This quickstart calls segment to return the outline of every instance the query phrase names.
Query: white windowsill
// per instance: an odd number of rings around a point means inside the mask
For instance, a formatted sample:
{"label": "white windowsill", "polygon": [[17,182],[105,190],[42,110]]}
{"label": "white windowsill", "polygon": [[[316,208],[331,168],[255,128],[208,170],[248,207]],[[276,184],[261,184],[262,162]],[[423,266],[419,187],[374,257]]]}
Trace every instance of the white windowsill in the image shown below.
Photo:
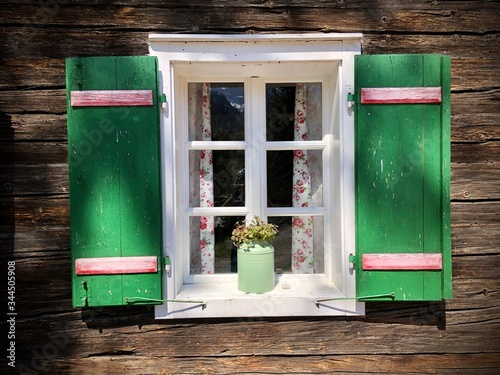
{"label": "white windowsill", "polygon": [[[237,275],[226,275],[234,277],[235,282],[184,284],[174,300],[184,302],[168,302],[166,306],[169,313],[165,315],[157,314],[156,318],[183,318],[242,317],[317,316],[364,315],[364,304],[358,302],[354,299],[345,299],[345,295],[323,276],[317,275],[304,275],[305,277],[295,275],[285,274],[276,277],[276,286],[272,291],[260,294],[243,292],[237,289]],[[317,300],[339,298],[317,304]],[[201,303],[187,303],[183,301],[196,301]]]}

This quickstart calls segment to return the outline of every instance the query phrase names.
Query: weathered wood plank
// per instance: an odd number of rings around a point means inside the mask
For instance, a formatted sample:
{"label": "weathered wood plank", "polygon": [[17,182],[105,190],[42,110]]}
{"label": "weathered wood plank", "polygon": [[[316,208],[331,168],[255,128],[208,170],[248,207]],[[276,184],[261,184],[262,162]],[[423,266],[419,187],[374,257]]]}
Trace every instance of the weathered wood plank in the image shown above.
{"label": "weathered wood plank", "polygon": [[500,203],[497,201],[485,202],[463,203],[453,202],[451,207],[452,217],[452,245],[453,253],[457,255],[474,254],[496,254],[499,252],[500,230]]}
{"label": "weathered wood plank", "polygon": [[65,82],[65,68],[64,59],[60,58],[51,59],[47,58],[27,58],[6,58],[2,59],[2,78],[0,81],[0,89],[16,88],[23,87],[41,87],[62,86]]}
{"label": "weathered wood plank", "polygon": [[[18,225],[14,227],[14,222],[13,218],[9,219],[4,216],[0,228],[0,243],[4,252],[0,252],[0,259],[6,260],[13,259],[19,260],[28,259],[32,262],[36,258],[46,259],[55,257],[65,259],[70,257],[70,248],[69,225],[64,226],[58,225]],[[31,263],[29,263],[22,267],[28,269]]]}
{"label": "weathered wood plank", "polygon": [[6,165],[0,163],[0,175],[4,176],[0,184],[0,196],[12,196],[31,195],[35,196],[44,195],[67,194],[69,190],[69,183],[68,168],[67,164],[28,164]]}
{"label": "weathered wood plank", "polygon": [[[24,58],[6,58],[2,60],[2,66],[3,76],[0,82],[0,89],[13,89],[21,87],[51,88],[64,86],[65,82],[64,59],[62,58],[31,58],[28,60]],[[500,60],[491,56],[484,56],[479,54],[474,57],[467,58],[460,56],[452,59],[452,78],[451,80],[454,90],[472,90],[491,87],[500,80]],[[474,93],[469,93],[469,95],[474,95]]]}
{"label": "weathered wood plank", "polygon": [[[356,29],[363,32],[375,30],[386,32],[392,32],[403,29],[413,32],[447,32],[484,33],[491,30],[496,30],[498,7],[493,2],[484,7],[464,6],[444,6],[437,3],[429,3],[425,1],[413,2],[404,7],[393,1],[380,3],[373,1],[364,2],[359,1],[311,2],[252,2],[244,1],[209,3],[201,2],[196,4],[188,3],[163,4],[153,3],[146,7],[138,4],[92,4],[82,3],[75,7],[73,2],[50,8],[35,4],[12,5],[8,3],[0,6],[0,12],[13,14],[7,21],[7,25],[29,25],[68,26],[118,28],[135,28],[139,19],[144,29],[168,28],[179,31],[184,27],[191,29],[215,29],[222,30],[230,28],[240,30],[269,28],[286,30],[292,27],[304,30],[325,30],[332,29],[344,31]],[[482,20],[478,29],[477,20]]]}
{"label": "weathered wood plank", "polygon": [[500,142],[496,141],[488,141],[490,142],[476,143],[452,143],[451,148],[451,153],[452,163],[467,164],[486,163],[496,163],[500,162]]}
{"label": "weathered wood plank", "polygon": [[[451,200],[478,200],[483,199],[494,200],[498,200],[500,196],[500,182],[499,163],[486,160],[480,163],[451,163]],[[488,154],[483,156],[487,158]]]}
{"label": "weathered wood plank", "polygon": [[19,113],[35,113],[58,114],[66,114],[66,93],[64,89],[51,89],[49,90],[24,90],[0,91],[0,111],[4,111],[4,116]]}
{"label": "weathered wood plank", "polygon": [[[447,324],[460,324],[456,321],[462,319],[466,316],[469,322],[477,322],[486,321],[485,316],[490,320],[498,320],[500,316],[497,310],[500,306],[500,278],[482,278],[481,271],[469,278],[462,276],[453,278],[453,299],[446,301],[446,310]],[[451,311],[458,312],[453,319],[447,314]],[[462,268],[453,269],[454,274],[462,272]],[[486,262],[478,263],[484,266]],[[478,316],[473,316],[476,310]],[[470,259],[471,263],[475,259]],[[454,265],[458,262],[454,261]],[[481,309],[485,311],[478,311]]]}
{"label": "weathered wood plank", "polygon": [[[19,142],[3,144],[0,153],[0,173],[6,177],[0,185],[0,195],[52,194],[67,193],[68,187],[67,164],[63,163],[67,160],[67,144],[58,142]],[[467,200],[500,199],[500,176],[497,172],[500,161],[500,142],[486,142],[484,143],[461,143],[452,145],[451,184],[451,196],[453,200]],[[66,126],[57,120],[56,134],[62,132],[59,127]],[[52,125],[46,125],[53,129]]]}
{"label": "weathered wood plank", "polygon": [[[43,151],[45,145],[39,145],[30,151],[31,144],[18,145],[18,147],[3,145],[5,149],[1,154],[10,160],[30,162],[38,162],[38,164],[24,164],[8,165],[0,163],[0,175],[5,176],[0,185],[0,196],[12,196],[54,194],[61,194],[68,193],[68,171],[67,164],[54,162],[66,157],[65,145],[57,143],[60,150],[53,155],[49,164],[44,162],[50,154],[43,156],[36,156],[36,151]],[[487,160],[480,161],[476,159],[474,163],[451,163],[451,199],[456,200],[498,200],[500,196],[500,175],[498,171],[498,163]],[[483,157],[488,159],[488,153],[482,153]],[[51,144],[47,142],[47,149],[51,148]],[[17,148],[23,148],[19,152]],[[8,157],[6,151],[10,151]],[[472,145],[464,145],[467,147]]]}
{"label": "weathered wood plank", "polygon": [[[242,356],[251,355],[260,356],[279,355],[292,356],[337,355],[341,354],[360,355],[374,354],[378,355],[460,353],[499,353],[500,323],[496,322],[487,325],[475,324],[457,324],[439,329],[435,324],[427,325],[408,319],[406,323],[394,323],[389,314],[383,322],[368,322],[360,319],[333,318],[270,320],[262,319],[249,320],[178,322],[151,322],[143,309],[135,316],[117,315],[112,318],[121,325],[106,327],[97,320],[105,311],[98,312],[86,311],[86,321],[81,322],[78,312],[39,316],[37,320],[24,319],[18,322],[18,329],[27,348],[40,348],[50,341],[50,336],[67,336],[70,344],[59,351],[59,356],[71,358],[76,355],[81,358],[109,353],[134,351],[136,355],[163,356],[185,358],[200,358],[212,356]],[[28,327],[34,323],[43,326],[48,324],[49,330],[35,337]],[[20,356],[30,354],[20,349]]]}
{"label": "weathered wood plank", "polygon": [[[0,32],[0,39],[5,41],[5,47],[2,52],[4,58],[18,58],[26,55],[32,58],[44,58],[55,59],[69,56],[108,55],[144,55],[148,54],[147,45],[147,39],[149,32],[169,32],[168,28],[163,27],[159,30],[129,31],[119,30],[113,31],[89,29],[67,29],[61,33],[61,29],[50,27],[21,29],[1,27]],[[453,59],[462,59],[467,58],[478,59],[478,51],[488,59],[498,55],[497,47],[500,36],[496,34],[489,34],[480,36],[470,35],[461,35],[445,36],[441,35],[409,34],[402,35],[394,34],[385,34],[381,37],[377,30],[376,34],[366,33],[362,41],[363,53],[442,53],[451,55]],[[354,25],[344,32],[361,31],[357,27],[359,20]],[[194,30],[188,27],[181,32],[202,32],[201,28]],[[332,32],[341,32],[339,28],[333,28]],[[273,28],[267,28],[265,32],[273,32]],[[287,30],[293,30],[292,26],[288,25]],[[59,46],[64,45],[64,54]],[[452,80],[452,90],[456,89]],[[225,30],[230,33],[237,30]],[[300,26],[298,30],[305,31]]]}
{"label": "weathered wood plank", "polygon": [[69,223],[69,201],[67,195],[58,197],[28,197],[9,199],[11,198],[0,198],[0,223],[13,222],[15,226],[20,225],[37,226],[49,225],[64,226]]}
{"label": "weathered wood plank", "polygon": [[10,143],[2,144],[0,150],[0,165],[10,165],[12,166],[18,164],[59,164],[67,162],[68,157],[67,144],[58,142],[16,142],[14,143]]}
{"label": "weathered wood plank", "polygon": [[[488,254],[498,254],[499,250],[500,228],[500,201],[465,203],[452,202],[452,243],[453,253],[457,255]],[[67,195],[59,197],[17,197],[0,199],[0,223],[10,222],[17,226],[29,226],[44,225],[67,226],[69,222]]]}
{"label": "weathered wood plank", "polygon": [[[381,35],[365,33],[362,42],[363,52],[368,54],[383,53],[440,53],[452,56],[452,66],[455,59],[462,61],[462,59],[478,59],[477,51],[485,49],[484,54],[486,58],[491,58],[498,55],[498,51],[495,46],[500,37],[497,33],[478,36],[461,34],[457,33],[450,36],[419,34],[412,34],[386,33]],[[456,89],[452,78],[452,90]],[[491,83],[488,87],[492,87]]]}
{"label": "weathered wood plank", "polygon": [[[18,294],[17,300],[18,310],[26,318],[32,314],[31,307],[36,302],[37,314],[67,311],[71,305],[70,291],[71,273],[69,246],[69,227],[35,226],[25,226],[17,227],[14,236],[16,244],[16,256],[3,252],[0,258],[16,260],[18,280],[17,286]],[[499,306],[500,280],[497,274],[500,258],[498,254],[494,256],[453,257],[453,272],[454,276],[453,287],[454,298],[446,303],[446,310],[464,310],[463,314],[471,314],[466,310],[486,309]],[[425,325],[440,325],[445,313],[444,305],[440,303],[367,303],[367,316],[361,319],[366,322],[402,324]],[[100,309],[104,314],[97,317],[94,323],[103,328],[127,322],[132,325],[138,324],[129,316],[143,310],[135,309]],[[492,319],[497,317],[495,310],[487,310],[482,314]],[[141,323],[143,324],[154,321],[151,316]],[[125,314],[122,318],[112,317],[116,314]],[[0,228],[0,232],[6,233],[9,228]],[[52,297],[57,298],[58,304],[54,306]],[[3,246],[5,251],[14,247]],[[465,319],[459,314],[456,319]],[[43,295],[37,292],[43,288]],[[243,321],[252,321],[255,319],[244,319]],[[470,321],[474,316],[466,318]],[[50,262],[50,267],[45,266]]]}
{"label": "weathered wood plank", "polygon": [[66,114],[18,114],[20,113],[8,114],[3,113],[0,122],[0,139],[2,142],[21,141],[67,141],[67,125]]}
{"label": "weathered wood plank", "polygon": [[409,374],[453,374],[462,373],[484,375],[497,375],[500,364],[499,358],[488,354],[445,354],[397,355],[354,355],[308,356],[295,361],[289,356],[280,356],[272,355],[264,357],[248,356],[229,357],[223,356],[204,358],[203,362],[165,356],[159,357],[144,355],[138,358],[134,350],[126,352],[110,354],[109,356],[96,356],[67,360],[58,357],[44,363],[46,372],[82,375],[93,375],[97,373],[105,373],[109,375],[121,375],[125,373],[142,373],[146,367],[148,372],[160,375],[183,374],[247,374],[251,373],[282,374],[378,374],[388,373]]}
{"label": "weathered wood plank", "polygon": [[[51,125],[58,126],[56,134],[62,134],[63,116],[66,112],[66,94],[64,89],[50,89],[48,90],[14,90],[0,91],[0,110],[4,112],[1,119],[0,131],[6,135],[13,130],[21,131],[33,120],[32,127],[39,126],[45,121],[49,121],[50,116],[54,116]],[[498,114],[500,110],[500,88],[476,92],[460,92],[452,94],[452,141],[479,141],[500,139],[500,132],[498,122]],[[24,119],[22,116],[31,116]],[[34,117],[44,115],[45,117]]]}

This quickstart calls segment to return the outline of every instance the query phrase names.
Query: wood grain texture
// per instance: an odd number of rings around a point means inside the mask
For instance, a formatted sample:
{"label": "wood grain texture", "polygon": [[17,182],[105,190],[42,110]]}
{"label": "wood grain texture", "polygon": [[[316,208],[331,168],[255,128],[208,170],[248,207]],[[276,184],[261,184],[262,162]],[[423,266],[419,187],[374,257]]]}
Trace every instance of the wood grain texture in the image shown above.
{"label": "wood grain texture", "polygon": [[[326,1],[248,0],[207,2],[179,1],[89,0],[20,1],[6,0],[0,4],[0,228],[0,260],[16,260],[18,312],[16,346],[18,370],[26,373],[63,374],[226,374],[230,373],[311,374],[349,373],[468,374],[497,374],[500,370],[500,216],[500,115],[500,67],[498,18],[500,11],[499,1],[410,1],[346,0]],[[71,269],[69,237],[65,77],[64,58],[74,56],[147,55],[147,37],[150,32],[200,33],[244,33],[363,32],[362,49],[364,54],[387,53],[442,53],[452,57],[452,151],[451,172],[453,275],[454,298],[444,303],[366,303],[366,316],[353,318],[224,319],[157,322],[148,306],[80,311],[71,308]],[[0,372],[7,372],[5,362],[0,361]]]}

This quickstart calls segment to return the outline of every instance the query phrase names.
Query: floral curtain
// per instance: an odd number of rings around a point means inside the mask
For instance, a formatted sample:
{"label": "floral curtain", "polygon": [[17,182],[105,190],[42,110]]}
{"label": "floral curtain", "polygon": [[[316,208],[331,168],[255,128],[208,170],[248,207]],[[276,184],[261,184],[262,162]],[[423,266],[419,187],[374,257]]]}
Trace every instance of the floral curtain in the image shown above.
{"label": "floral curtain", "polygon": [[[317,229],[322,225],[319,217],[307,216],[294,216],[292,220],[292,273],[307,273],[322,272],[323,264],[323,257],[314,254],[322,248],[320,244],[323,237],[322,231]],[[315,153],[307,150],[295,150],[293,158],[293,207],[305,207],[322,205],[321,172],[321,161]],[[321,139],[321,97],[320,86],[296,83],[294,126],[294,141],[305,141],[309,139]]]}
{"label": "floral curtain", "polygon": [[[214,216],[202,216],[198,218],[193,218],[190,223],[191,253],[191,273],[214,274],[215,245],[214,228]],[[203,150],[196,153],[196,157],[190,157],[190,200],[191,206],[208,207],[214,207],[213,156],[212,150]],[[211,129],[210,83],[189,84],[188,101],[189,131],[191,140],[212,141]]]}

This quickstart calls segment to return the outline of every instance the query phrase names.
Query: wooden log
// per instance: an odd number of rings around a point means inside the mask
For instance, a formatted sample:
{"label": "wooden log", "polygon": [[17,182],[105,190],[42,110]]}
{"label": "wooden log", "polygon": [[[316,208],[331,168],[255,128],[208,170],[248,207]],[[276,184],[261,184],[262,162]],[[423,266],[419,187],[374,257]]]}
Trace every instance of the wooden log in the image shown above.
{"label": "wooden log", "polygon": [[[30,58],[29,60],[14,57],[2,59],[2,64],[3,78],[0,82],[0,89],[37,88],[54,88],[54,86],[60,87],[65,85],[64,58]],[[491,55],[485,56],[480,53],[475,56],[469,57],[456,56],[452,60],[451,72],[452,76],[451,81],[454,90],[467,91],[479,89],[492,88],[492,82],[498,82],[500,79],[500,61]],[[452,53],[452,51],[445,51],[446,55]],[[467,92],[470,97],[475,93]],[[128,54],[127,50],[120,53]],[[494,120],[494,117],[489,120]]]}
{"label": "wooden log", "polygon": [[[83,322],[79,313],[44,314],[32,319],[19,319],[18,328],[21,336],[18,340],[28,345],[19,347],[20,359],[30,355],[30,348],[41,348],[51,342],[51,337],[67,337],[68,345],[58,352],[61,358],[107,356],[115,353],[132,351],[138,356],[144,355],[161,357],[200,358],[215,356],[266,356],[273,355],[292,356],[337,355],[341,354],[360,355],[375,354],[379,355],[414,354],[467,353],[471,354],[498,353],[499,332],[500,324],[492,311],[489,325],[476,321],[444,326],[441,330],[435,324],[425,325],[419,319],[413,320],[409,318],[403,323],[395,323],[389,314],[382,322],[368,322],[362,318],[271,319],[174,322],[151,322],[142,309],[140,314],[128,317],[139,325],[133,325],[122,316],[121,326],[107,327],[99,324],[98,318],[102,311],[93,312],[87,311]],[[51,328],[36,337],[29,328],[33,324]],[[120,317],[114,316],[115,321],[119,321]]]}
{"label": "wooden log", "polygon": [[0,207],[2,208],[0,212],[0,222],[3,223],[11,221],[15,226],[20,225],[36,226],[39,225],[50,225],[63,226],[69,224],[69,212],[68,197],[66,196],[37,197],[9,198],[0,199]]}
{"label": "wooden log", "polygon": [[379,356],[370,354],[358,355],[309,356],[296,360],[292,360],[291,355],[283,356],[273,355],[261,357],[251,355],[234,357],[226,356],[205,357],[202,361],[196,361],[179,358],[164,356],[159,357],[146,354],[138,357],[134,350],[111,353],[107,356],[96,356],[74,359],[65,359],[58,357],[44,363],[46,372],[80,375],[93,375],[97,373],[105,373],[109,375],[121,375],[125,373],[142,373],[146,367],[148,372],[160,375],[185,374],[244,374],[255,373],[278,374],[373,374],[386,373],[411,374],[423,373],[450,374],[465,373],[473,375],[496,375],[499,365],[499,359],[487,354],[427,354],[405,355],[387,355]]}
{"label": "wooden log", "polygon": [[500,142],[494,141],[478,143],[452,143],[452,148],[451,152],[452,156],[452,163],[463,164],[490,163],[496,163],[500,162]]}
{"label": "wooden log", "polygon": [[[67,144],[57,142],[24,142],[22,143],[9,143],[2,145],[0,152],[0,173],[6,177],[0,185],[0,195],[53,194],[68,193],[68,171],[66,162],[67,158]],[[500,151],[499,142],[487,142],[479,144],[471,143],[452,144],[451,185],[451,199],[456,200],[489,200],[500,199],[500,176],[497,172],[499,161],[497,156]]]}
{"label": "wooden log", "polygon": [[28,87],[35,88],[45,87],[45,88],[64,85],[65,79],[65,66],[64,59],[60,58],[48,59],[50,58],[27,58],[16,58],[2,59],[2,66],[3,76],[0,82],[0,89],[17,89],[21,87],[25,88]]}
{"label": "wooden log", "polygon": [[[222,30],[230,28],[239,30],[271,28],[285,30],[295,27],[304,30],[324,30],[332,29],[343,31],[355,29],[364,32],[374,30],[386,32],[393,32],[402,29],[413,32],[432,32],[449,33],[453,32],[474,33],[484,33],[490,30],[496,30],[498,6],[490,2],[480,7],[462,4],[455,6],[424,2],[413,2],[403,7],[395,1],[388,1],[383,3],[372,1],[363,2],[355,1],[318,2],[302,1],[293,4],[282,1],[264,2],[259,3],[243,1],[233,2],[223,1],[215,3],[200,2],[196,4],[178,3],[163,4],[153,3],[147,6],[130,3],[101,4],[97,3],[92,4],[82,3],[77,7],[66,4],[49,8],[39,4],[29,4],[15,5],[8,3],[0,7],[0,12],[13,14],[8,23],[16,25],[23,24],[28,25],[73,26],[103,28],[135,28],[138,19],[145,29],[168,28],[179,31],[182,26],[195,30],[204,28]],[[482,20],[478,28],[477,20]],[[191,16],[196,12],[196,17]]]}
{"label": "wooden log", "polygon": [[68,169],[67,164],[55,163],[57,164],[24,164],[10,165],[0,164],[0,175],[6,176],[0,184],[0,197],[5,196],[20,196],[27,195],[38,196],[42,195],[67,194],[69,190]]}
{"label": "wooden log", "polygon": [[0,149],[0,165],[8,165],[13,166],[17,164],[56,164],[67,163],[68,156],[67,145],[66,143],[54,142],[16,142],[14,143],[7,143],[2,145],[2,149]]}
{"label": "wooden log", "polygon": [[[499,249],[498,242],[500,235],[500,202],[496,201],[487,202],[452,202],[452,245],[454,254],[458,255],[473,254],[497,254]],[[0,223],[10,222],[17,226],[28,226],[44,225],[67,226],[69,221],[68,198],[64,196],[36,197],[7,197],[0,199]]]}
{"label": "wooden log", "polygon": [[[49,90],[16,90],[0,91],[0,107],[4,113],[0,122],[0,132],[12,139],[19,138],[25,140],[27,135],[17,135],[17,133],[30,131],[39,126],[35,134],[48,129],[41,127],[46,125],[57,126],[56,132],[52,137],[58,137],[64,135],[64,115],[66,111],[66,102],[65,89],[51,89]],[[456,142],[467,141],[482,141],[499,139],[500,135],[497,119],[500,108],[500,89],[492,89],[484,91],[452,93],[452,140]]]}
{"label": "wooden log", "polygon": [[485,202],[459,203],[457,202],[452,203],[452,241],[453,253],[457,255],[474,254],[498,254],[500,233],[500,210],[498,205],[498,201],[487,201]]}
{"label": "wooden log", "polygon": [[[498,200],[500,196],[500,175],[498,172],[500,163],[483,160],[482,162],[470,163],[451,163],[451,200]],[[483,155],[484,159],[488,159],[489,155]]]}
{"label": "wooden log", "polygon": [[[0,91],[0,107],[4,113],[9,115],[19,113],[25,113],[66,114],[66,94],[64,89],[51,89],[49,90],[18,90]],[[10,119],[4,119],[2,122],[8,121]]]}
{"label": "wooden log", "polygon": [[[32,58],[45,58],[53,59],[71,56],[148,55],[148,34],[158,30],[152,29],[139,32],[118,30],[114,31],[89,29],[67,29],[62,32],[60,28],[48,27],[29,29],[0,27],[0,39],[5,41],[5,47],[2,51],[4,58],[19,58],[26,55]],[[450,55],[454,58],[468,58],[479,59],[478,52],[490,59],[497,54],[496,46],[500,37],[496,34],[476,35],[462,35],[458,34],[451,36],[420,34],[387,34],[381,35],[378,30],[376,33],[365,33],[362,42],[363,53],[442,53]],[[347,30],[343,30],[333,27],[331,32],[344,32],[360,31],[357,26],[360,21],[356,20],[354,25]],[[202,28],[195,29],[187,27],[177,32],[201,32]],[[225,30],[221,28],[220,32],[233,33],[245,31],[253,31],[253,29],[239,31],[233,28]],[[64,55],[59,48],[53,47],[65,45]],[[174,31],[164,27],[158,31],[165,32]],[[266,32],[281,31],[278,29],[267,28]],[[491,87],[491,83],[486,87]]]}
{"label": "wooden log", "polygon": [[25,114],[16,113],[12,114],[4,114],[3,121],[0,122],[0,138],[3,142],[30,141],[62,141],[67,142],[67,122],[65,114]]}

